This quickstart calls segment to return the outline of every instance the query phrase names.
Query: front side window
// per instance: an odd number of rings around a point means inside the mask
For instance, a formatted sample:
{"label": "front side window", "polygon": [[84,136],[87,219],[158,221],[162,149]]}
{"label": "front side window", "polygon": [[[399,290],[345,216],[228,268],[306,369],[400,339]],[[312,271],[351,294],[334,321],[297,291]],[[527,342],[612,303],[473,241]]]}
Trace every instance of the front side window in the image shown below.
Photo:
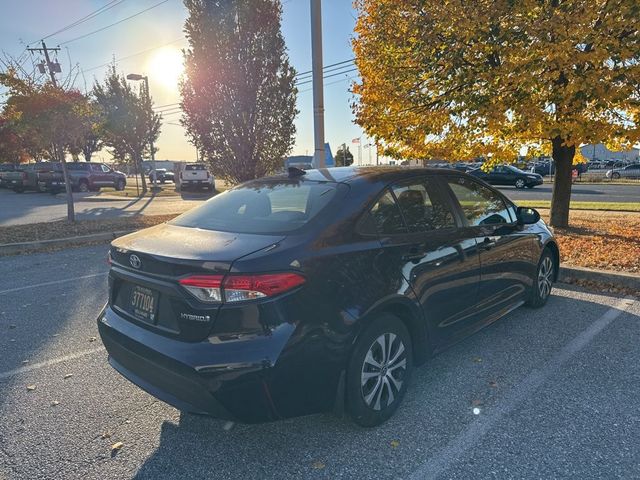
{"label": "front side window", "polygon": [[423,232],[456,227],[453,215],[449,206],[443,202],[436,193],[436,188],[432,181],[428,179],[422,179],[414,183],[401,186],[394,186],[393,190],[407,225],[409,232]]}
{"label": "front side window", "polygon": [[458,201],[465,216],[470,226],[488,225],[497,224],[505,224],[513,222],[503,199],[497,194],[491,190],[481,185],[461,177],[459,178],[448,178],[448,183]]}
{"label": "front side window", "polygon": [[101,164],[101,168],[104,173],[109,173],[111,171],[109,167],[103,164],[102,166]]}

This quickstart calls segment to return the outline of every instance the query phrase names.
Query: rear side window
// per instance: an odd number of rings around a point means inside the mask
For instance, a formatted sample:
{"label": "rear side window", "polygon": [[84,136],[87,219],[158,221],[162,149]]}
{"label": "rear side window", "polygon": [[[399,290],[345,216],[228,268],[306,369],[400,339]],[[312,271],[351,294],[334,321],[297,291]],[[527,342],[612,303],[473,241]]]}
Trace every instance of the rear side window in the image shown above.
{"label": "rear side window", "polygon": [[267,234],[291,232],[304,226],[317,216],[335,196],[340,184],[304,181],[273,182],[253,182],[240,186],[214,197],[203,205],[177,217],[170,224],[187,227],[243,233]]}
{"label": "rear side window", "polygon": [[185,168],[185,170],[189,171],[200,170],[204,170],[206,169],[204,165],[186,165]]}
{"label": "rear side window", "polygon": [[479,184],[462,177],[457,178],[450,178],[447,180],[450,187],[458,201],[465,216],[470,226],[488,225],[495,224],[504,224],[512,222],[509,212],[505,203],[501,197],[491,190]]}
{"label": "rear side window", "polygon": [[390,191],[387,190],[383,196],[374,204],[370,211],[370,215],[374,222],[378,233],[381,234],[391,234],[404,233],[408,232],[405,226],[398,206]]}
{"label": "rear side window", "polygon": [[90,164],[84,163],[74,162],[72,163],[67,163],[67,169],[71,171],[81,171],[88,170],[90,166]]}
{"label": "rear side window", "polygon": [[438,196],[436,187],[431,180],[425,178],[410,184],[393,186],[393,190],[409,230],[409,232],[424,232],[455,227],[455,222],[453,214],[449,206]]}

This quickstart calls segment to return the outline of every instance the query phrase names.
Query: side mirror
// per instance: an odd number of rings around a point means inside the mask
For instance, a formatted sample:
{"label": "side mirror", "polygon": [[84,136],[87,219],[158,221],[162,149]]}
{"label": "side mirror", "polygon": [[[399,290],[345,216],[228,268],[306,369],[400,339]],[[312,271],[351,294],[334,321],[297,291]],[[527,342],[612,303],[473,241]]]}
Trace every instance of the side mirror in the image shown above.
{"label": "side mirror", "polygon": [[539,212],[533,208],[525,207],[517,207],[517,218],[518,224],[523,225],[529,225],[537,223],[541,219]]}

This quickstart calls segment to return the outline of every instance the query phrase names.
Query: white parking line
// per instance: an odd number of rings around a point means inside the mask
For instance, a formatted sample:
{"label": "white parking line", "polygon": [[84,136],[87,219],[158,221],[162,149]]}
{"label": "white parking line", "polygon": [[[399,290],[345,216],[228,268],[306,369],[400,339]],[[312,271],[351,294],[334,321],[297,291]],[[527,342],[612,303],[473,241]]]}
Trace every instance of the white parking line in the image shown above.
{"label": "white parking line", "polygon": [[98,347],[96,348],[90,349],[44,361],[4,372],[0,372],[0,380],[3,380],[12,376],[40,369],[42,368],[77,359],[100,352],[104,352],[105,351],[104,347]]}
{"label": "white parking line", "polygon": [[504,417],[508,415],[514,410],[569,360],[586,346],[606,327],[614,320],[634,304],[634,298],[628,297],[619,302],[605,313],[565,346],[541,368],[533,371],[508,393],[502,402],[498,403],[494,409],[477,420],[441,450],[437,452],[413,472],[409,478],[410,480],[427,479],[434,479],[446,471],[453,464],[465,457],[465,453],[472,448]]}
{"label": "white parking line", "polygon": [[85,279],[108,275],[108,272],[101,272],[103,273],[87,275],[76,277],[59,280],[37,284],[26,286],[9,289],[0,291],[0,295],[5,294],[12,293],[24,290],[35,288],[43,287],[53,285]]}

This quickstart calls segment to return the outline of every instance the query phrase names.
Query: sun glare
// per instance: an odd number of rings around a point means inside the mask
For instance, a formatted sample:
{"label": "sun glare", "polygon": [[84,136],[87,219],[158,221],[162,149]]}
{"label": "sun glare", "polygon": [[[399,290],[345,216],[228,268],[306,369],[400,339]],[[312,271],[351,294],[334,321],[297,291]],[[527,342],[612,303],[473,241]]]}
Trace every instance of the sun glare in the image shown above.
{"label": "sun glare", "polygon": [[183,63],[183,57],[181,51],[175,48],[163,48],[154,53],[148,61],[148,69],[150,77],[163,85],[168,89],[173,90],[177,90],[178,86],[178,82],[184,70]]}

